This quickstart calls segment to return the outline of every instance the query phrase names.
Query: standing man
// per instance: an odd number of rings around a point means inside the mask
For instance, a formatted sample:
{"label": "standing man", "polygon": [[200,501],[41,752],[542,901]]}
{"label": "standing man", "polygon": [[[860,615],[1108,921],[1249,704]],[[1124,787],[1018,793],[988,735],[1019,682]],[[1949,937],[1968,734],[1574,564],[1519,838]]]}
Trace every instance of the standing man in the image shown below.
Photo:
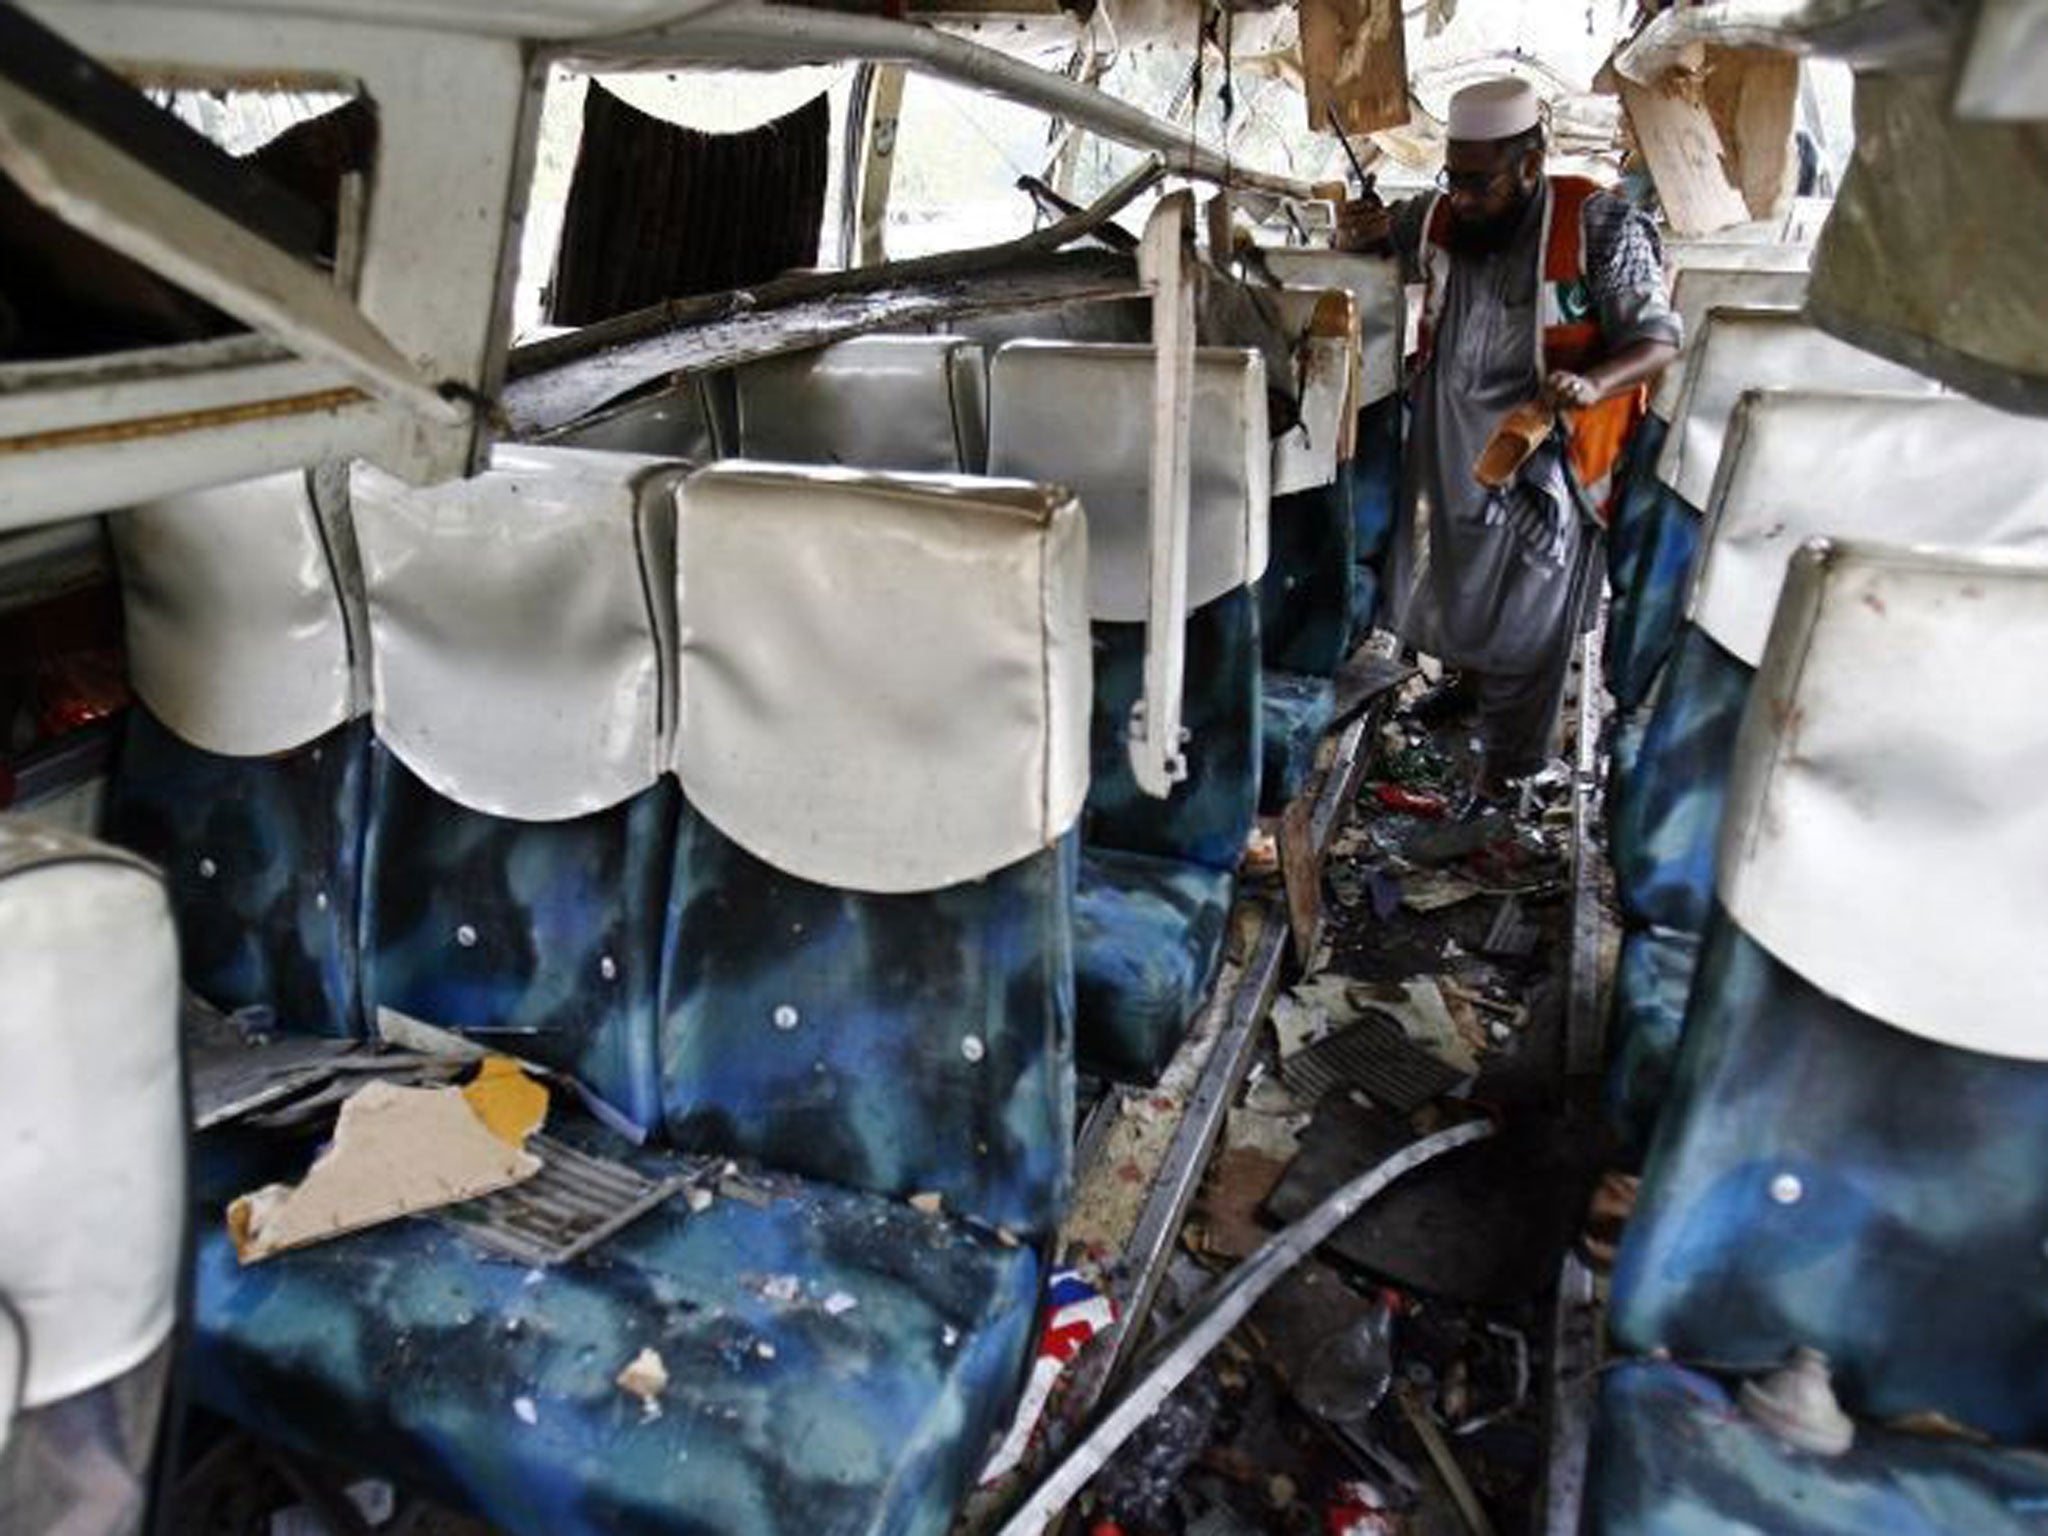
{"label": "standing man", "polygon": [[[1340,217],[1339,243],[1349,249],[1395,248],[1426,286],[1417,352],[1410,370],[1411,423],[1404,468],[1403,507],[1388,570],[1389,624],[1406,642],[1461,670],[1476,702],[1484,763],[1477,789],[1481,800],[1496,800],[1545,761],[1574,641],[1590,617],[1602,567],[1598,552],[1614,467],[1646,407],[1649,381],[1675,357],[1683,335],[1664,288],[1659,237],[1645,214],[1583,178],[1547,175],[1537,96],[1521,79],[1495,79],[1469,86],[1452,97],[1441,191],[1397,205],[1348,204]],[[1489,490],[1475,479],[1474,466],[1505,415],[1538,398],[1558,410],[1561,427],[1505,486]]]}

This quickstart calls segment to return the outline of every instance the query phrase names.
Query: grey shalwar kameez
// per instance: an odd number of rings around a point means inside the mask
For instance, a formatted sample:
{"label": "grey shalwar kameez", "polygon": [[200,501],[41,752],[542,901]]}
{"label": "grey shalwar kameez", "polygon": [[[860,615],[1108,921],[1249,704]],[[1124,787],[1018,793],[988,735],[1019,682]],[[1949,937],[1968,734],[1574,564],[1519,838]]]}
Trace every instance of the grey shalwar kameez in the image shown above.
{"label": "grey shalwar kameez", "polygon": [[[1476,685],[1480,731],[1490,777],[1513,777],[1539,768],[1547,755],[1574,639],[1589,619],[1602,569],[1600,530],[1577,512],[1554,446],[1531,460],[1513,486],[1491,493],[1476,482],[1472,468],[1505,413],[1539,394],[1537,285],[1544,199],[1538,195],[1498,253],[1453,255],[1431,360],[1409,388],[1412,414],[1404,467],[1403,513],[1395,532],[1387,575],[1388,625],[1409,644],[1465,672]],[[1647,217],[1610,194],[1595,194],[1586,207],[1588,281],[1596,315],[1610,352],[1646,339],[1679,344],[1681,328],[1665,293],[1657,236]],[[1415,260],[1429,198],[1398,207],[1393,228],[1404,258]]]}

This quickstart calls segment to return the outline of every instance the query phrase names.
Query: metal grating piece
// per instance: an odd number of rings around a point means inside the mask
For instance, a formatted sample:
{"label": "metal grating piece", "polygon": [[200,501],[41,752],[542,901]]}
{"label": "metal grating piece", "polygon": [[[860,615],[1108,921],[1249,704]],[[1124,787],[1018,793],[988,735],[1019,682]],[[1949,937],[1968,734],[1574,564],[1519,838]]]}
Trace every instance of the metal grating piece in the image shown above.
{"label": "metal grating piece", "polygon": [[540,1172],[526,1181],[435,1214],[474,1240],[528,1265],[545,1266],[571,1261],[675,1195],[693,1181],[687,1173],[656,1181],[618,1162],[587,1154],[545,1135],[533,1136],[527,1146],[543,1160]]}
{"label": "metal grating piece", "polygon": [[1287,1087],[1309,1103],[1316,1103],[1333,1091],[1362,1088],[1374,1101],[1396,1115],[1404,1115],[1462,1083],[1463,1074],[1408,1039],[1398,1022],[1383,1013],[1368,1010],[1359,1022],[1338,1031],[1286,1058],[1280,1069]]}

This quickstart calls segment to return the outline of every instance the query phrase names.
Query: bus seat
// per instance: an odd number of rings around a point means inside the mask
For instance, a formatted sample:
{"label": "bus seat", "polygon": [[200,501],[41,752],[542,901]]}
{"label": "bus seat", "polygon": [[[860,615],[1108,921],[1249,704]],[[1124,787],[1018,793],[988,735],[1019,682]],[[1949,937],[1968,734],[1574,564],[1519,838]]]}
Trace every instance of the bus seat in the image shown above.
{"label": "bus seat", "polygon": [[1272,440],[1268,566],[1260,584],[1262,657],[1269,672],[1332,676],[1350,649],[1356,575],[1355,530],[1350,502],[1350,466],[1339,453],[1353,427],[1348,419],[1355,369],[1357,322],[1352,297],[1342,289],[1284,289],[1260,296],[1274,303],[1286,334],[1295,338],[1297,423]]}
{"label": "bus seat", "polygon": [[1676,1051],[1697,943],[1711,910],[1715,855],[1735,737],[1783,583],[1787,554],[1810,538],[1828,535],[1975,548],[2048,546],[2048,429],[1958,396],[1758,391],[1745,394],[1732,416],[1708,513],[1686,622],[1648,710],[1641,752],[1630,774],[1617,778],[1611,842],[1618,899],[1631,932],[1624,939],[1623,972],[1659,975],[1659,987],[1618,989],[1613,1035],[1619,1055],[1609,1100],[1639,1132],[1653,1118]]}
{"label": "bus seat", "polygon": [[782,1169],[892,1196],[939,1195],[948,1211],[1034,1237],[1054,1230],[1068,1193],[1073,1116],[1073,836],[1087,790],[1087,538],[1079,506],[1066,491],[1018,482],[728,464],[696,474],[683,492],[679,541],[682,715],[674,761],[685,799],[670,907],[661,1030],[663,1107],[670,1136],[681,1149],[751,1156]]}
{"label": "bus seat", "polygon": [[185,1207],[185,1103],[180,1057],[178,944],[164,882],[136,856],[87,839],[0,815],[0,1121],[8,1154],[0,1160],[0,1211],[6,1212],[0,1269],[0,1529],[23,1536],[61,1532],[117,1536],[142,1531],[173,1349]]}
{"label": "bus seat", "polygon": [[221,1009],[267,1008],[277,1028],[336,1036],[356,1035],[363,1027],[356,934],[367,792],[366,663],[360,579],[350,527],[337,495],[315,494],[306,473],[294,471],[163,499],[109,517],[122,585],[130,676],[137,702],[128,711],[103,817],[103,835],[162,867],[178,927],[185,984]]}
{"label": "bus seat", "polygon": [[[1300,791],[1335,708],[1334,671],[1349,649],[1355,544],[1333,458],[1301,452],[1302,425],[1276,431],[1285,417],[1328,413],[1331,402],[1306,388],[1332,372],[1329,341],[1317,331],[1348,332],[1352,324],[1341,311],[1315,315],[1325,289],[1264,289],[1216,282],[1205,289],[1199,315],[1203,340],[1257,349],[1264,361],[1272,460],[1267,481],[1268,559],[1258,586],[1263,674],[1261,697],[1261,810],[1277,812]],[[1283,494],[1277,476],[1287,473],[1296,488]]]}
{"label": "bus seat", "polygon": [[[195,1285],[195,1391],[206,1404],[289,1445],[406,1482],[517,1536],[692,1535],[705,1531],[940,1536],[1001,1425],[1035,1334],[1038,1250],[962,1217],[1036,1236],[1058,1217],[1072,1144],[1071,836],[1085,788],[1082,526],[1072,502],[1032,487],[728,466],[677,490],[678,467],[624,456],[504,449],[480,479],[421,493],[359,470],[355,487],[377,652],[379,754],[369,928],[382,975],[417,979],[434,1023],[476,998],[549,1028],[577,997],[614,996],[585,1038],[471,1029],[481,1039],[568,1064],[629,1111],[627,1044],[665,979],[664,1106],[699,1141],[705,1091],[732,1094],[731,1139],[708,1158],[635,1144],[555,1096],[548,1135],[662,1179],[691,1178],[710,1203],[675,1195],[578,1258],[539,1269],[507,1259],[435,1216],[381,1225],[243,1267],[219,1216],[231,1196],[304,1171],[307,1146],[235,1127],[208,1133]],[[466,924],[505,975],[465,969],[473,994],[434,973],[452,926]],[[650,1407],[616,1382],[644,1348],[661,1358],[669,1383]],[[414,886],[446,886],[457,907],[400,909],[405,872]],[[757,1149],[821,1173],[729,1168],[725,1154]],[[851,1185],[887,1181],[943,1197],[944,1213]],[[785,1039],[804,1057],[794,1084],[771,1050]],[[659,964],[638,952],[668,933]],[[669,826],[684,826],[671,876]]]}
{"label": "bus seat", "polygon": [[742,366],[737,371],[739,453],[748,459],[805,464],[834,464],[867,470],[980,474],[986,462],[985,363],[980,345],[956,335],[871,335],[838,342],[819,349],[773,356]]}
{"label": "bus seat", "polygon": [[1255,821],[1261,768],[1258,580],[1264,569],[1269,456],[1263,366],[1254,353],[1229,349],[1197,350],[1183,720],[1188,775],[1164,801],[1140,793],[1126,751],[1130,708],[1142,695],[1149,546],[1147,485],[1154,354],[1149,346],[1023,342],[1007,344],[995,355],[991,392],[991,470],[1074,487],[1087,511],[1090,618],[1095,671],[1090,737],[1092,773],[1084,822],[1076,922],[1078,1053],[1089,1068],[1122,1077],[1156,1076],[1202,1004],[1218,971],[1238,860]]}
{"label": "bus seat", "polygon": [[362,940],[365,1000],[568,1073],[643,1130],[659,1121],[654,1010],[677,794],[664,772],[673,711],[673,502],[683,468],[667,460],[556,448],[500,448],[484,475],[420,491],[365,465],[354,470],[351,499],[367,583],[375,700]]}
{"label": "bus seat", "polygon": [[662,388],[607,407],[540,440],[550,446],[626,453],[703,463],[740,452],[734,370],[720,369],[681,375]]}
{"label": "bus seat", "polygon": [[[2048,562],[1981,553],[1814,542],[1793,559],[1735,751],[1716,888],[1677,1069],[1614,1272],[1610,1324],[1616,1345],[1639,1362],[1606,1375],[1596,1424],[1586,1529],[1601,1536],[1649,1536],[1678,1528],[1771,1530],[1775,1535],[2035,1530],[2048,1493],[2048,1461],[2022,1447],[2048,1439],[2048,1291],[2040,1282],[2048,1209],[2048,971],[2039,964],[2038,914],[2048,905],[2048,825],[2026,797],[2048,760],[2048,716],[2030,668],[2048,645]],[[1825,1353],[1842,1407],[1859,1421],[1857,1449],[1835,1458],[1791,1450],[1729,1412],[1727,1389],[1699,1373],[1774,1369],[1797,1346]],[[1936,1415],[1985,1445],[1870,1427]]]}
{"label": "bus seat", "polygon": [[[1630,443],[1614,482],[1620,487],[1607,534],[1608,585],[1615,594],[1629,590],[1646,531],[1652,525],[1659,492],[1655,471],[1680,397],[1687,370],[1683,356],[1661,372],[1652,390],[1647,413]],[[1809,279],[1805,268],[1783,271],[1680,264],[1671,281],[1671,302],[1687,345],[1699,341],[1711,310],[1736,307],[1757,311],[1797,311],[1803,307]]]}
{"label": "bus seat", "polygon": [[[1354,551],[1364,576],[1376,571],[1392,534],[1400,495],[1402,440],[1402,382],[1407,323],[1406,288],[1396,259],[1313,249],[1272,249],[1260,252],[1267,267],[1285,284],[1348,290],[1352,294],[1360,331],[1355,444],[1350,467],[1350,492],[1354,526]],[[1357,636],[1369,627],[1375,607],[1354,591]],[[1367,583],[1366,596],[1377,596],[1377,580]]]}
{"label": "bus seat", "polygon": [[1615,594],[1610,610],[1605,662],[1608,685],[1620,708],[1633,710],[1641,705],[1676,639],[1693,560],[1730,418],[1741,394],[1752,389],[1786,387],[1812,390],[1936,392],[1935,381],[1824,333],[1781,310],[1711,309],[1696,339],[1688,349],[1669,430],[1655,466],[1656,495],[1640,529],[1628,586]]}
{"label": "bus seat", "polygon": [[[196,1262],[195,1394],[209,1406],[294,1448],[403,1482],[514,1536],[683,1536],[743,1531],[755,1536],[940,1536],[1007,1417],[1034,1333],[1040,1268],[1035,1250],[879,1196],[756,1169],[722,1182],[714,1164],[645,1149],[551,1110],[549,1135],[657,1178],[691,1175],[715,1195],[700,1212],[677,1194],[580,1258],[538,1270],[502,1257],[432,1216],[387,1224],[241,1267],[218,1215],[225,1198],[304,1169],[243,1132],[211,1133],[231,1144],[205,1164],[222,1175],[205,1194]],[[669,1384],[651,1409],[621,1389],[615,1378],[646,1348],[661,1359]]]}

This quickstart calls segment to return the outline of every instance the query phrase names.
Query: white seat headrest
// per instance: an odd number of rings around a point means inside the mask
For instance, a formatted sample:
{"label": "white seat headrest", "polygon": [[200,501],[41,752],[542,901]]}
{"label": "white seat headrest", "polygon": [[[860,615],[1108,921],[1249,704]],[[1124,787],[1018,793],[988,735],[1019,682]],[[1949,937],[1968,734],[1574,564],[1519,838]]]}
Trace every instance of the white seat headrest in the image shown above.
{"label": "white seat headrest", "polygon": [[1361,363],[1360,408],[1392,395],[1401,387],[1406,339],[1406,288],[1399,262],[1394,258],[1315,249],[1268,248],[1261,252],[1267,266],[1285,285],[1345,289],[1353,295],[1360,332]]}
{"label": "white seat headrest", "polygon": [[741,454],[750,459],[809,464],[836,464],[859,469],[946,473],[981,473],[986,457],[985,363],[980,345],[956,335],[863,336],[815,350],[768,357],[737,370]]}
{"label": "white seat headrest", "polygon": [[1813,243],[1709,237],[1696,239],[1667,239],[1664,243],[1667,264],[1676,272],[1700,268],[1770,272],[1810,272],[1814,253]]}
{"label": "white seat headrest", "polygon": [[1092,665],[1085,604],[1087,544],[1080,506],[1064,489],[980,478],[873,474],[732,462],[698,472],[683,489],[678,539],[681,716],[674,763],[690,804],[728,837],[776,869],[825,886],[876,893],[932,890],[985,876],[1052,844],[1074,825],[1086,793]]}
{"label": "white seat headrest", "polygon": [[268,756],[300,747],[363,711],[361,577],[345,514],[316,509],[305,472],[295,471],[160,499],[110,516],[108,524],[121,572],[130,676],[139,698],[176,734],[204,750],[234,756]]}
{"label": "white seat headrest", "polygon": [[1657,478],[1702,513],[1708,504],[1725,434],[1739,396],[1752,389],[1788,387],[1816,390],[1933,393],[1941,388],[1934,380],[1817,330],[1789,313],[1724,308],[1710,311],[1697,339],[1687,350],[1679,402],[1657,466]]}
{"label": "white seat headrest", "polygon": [[351,494],[368,590],[378,736],[415,774],[441,794],[473,809],[531,822],[561,820],[607,808],[652,785],[663,770],[673,703],[671,667],[674,494],[685,468],[654,458],[543,447],[502,447],[487,472],[472,479],[418,490],[366,465],[355,469]]}
{"label": "white seat headrest", "polygon": [[2041,687],[2038,659],[2048,655],[2048,564],[2003,552],[1971,553],[1815,542],[1795,556],[1737,743],[1719,854],[1719,897],[1741,928],[1814,986],[1895,1027],[1957,1048],[2048,1061],[2048,963],[2044,963],[2040,920],[2048,908],[2048,797],[2048,691]]}
{"label": "white seat headrest", "polygon": [[[168,903],[158,875],[140,860],[80,836],[39,829],[0,815],[0,1206],[6,1213],[7,1238],[0,1242],[0,1295],[27,1335],[23,1406],[36,1408],[109,1383],[149,1357],[173,1328],[186,1194],[178,952]],[[15,1387],[11,1379],[0,1393],[0,1410]]]}
{"label": "white seat headrest", "polygon": [[1725,650],[1754,667],[1762,656],[1790,557],[1804,543],[1818,537],[1974,548],[2048,546],[2048,421],[2008,414],[1959,396],[1770,392],[1747,393],[1738,406],[1721,457],[1691,600],[1691,619]]}
{"label": "white seat headrest", "polygon": [[[991,376],[990,473],[1071,487],[1087,509],[1090,617],[1102,621],[1139,622],[1147,617],[1149,584],[1149,477],[1155,350],[1151,345],[1017,341],[998,350]],[[1187,601],[1190,611],[1258,579],[1266,567],[1270,468],[1264,366],[1257,351],[1200,347],[1195,360]]]}
{"label": "white seat headrest", "polygon": [[[1699,342],[1709,313],[1716,308],[1798,311],[1803,305],[1810,278],[1804,268],[1788,271],[1703,267],[1679,269],[1671,288],[1671,305],[1679,317],[1687,344]],[[1650,412],[1668,423],[1677,405],[1686,371],[1683,361],[1663,369],[1652,391]]]}

